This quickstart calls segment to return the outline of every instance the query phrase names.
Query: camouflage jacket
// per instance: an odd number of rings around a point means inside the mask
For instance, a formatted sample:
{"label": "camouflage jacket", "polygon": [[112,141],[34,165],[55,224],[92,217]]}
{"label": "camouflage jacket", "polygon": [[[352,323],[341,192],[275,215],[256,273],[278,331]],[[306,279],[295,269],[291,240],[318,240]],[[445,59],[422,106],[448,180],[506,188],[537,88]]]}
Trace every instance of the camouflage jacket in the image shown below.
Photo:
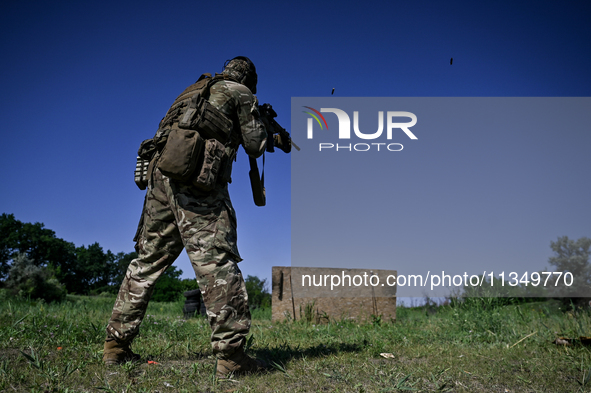
{"label": "camouflage jacket", "polygon": [[236,82],[227,80],[222,80],[213,84],[210,89],[210,93],[209,102],[233,121],[234,125],[234,134],[232,148],[236,149],[238,143],[242,144],[247,154],[252,157],[256,158],[262,155],[266,147],[267,135],[264,124],[259,118],[258,103],[257,99],[246,86]]}

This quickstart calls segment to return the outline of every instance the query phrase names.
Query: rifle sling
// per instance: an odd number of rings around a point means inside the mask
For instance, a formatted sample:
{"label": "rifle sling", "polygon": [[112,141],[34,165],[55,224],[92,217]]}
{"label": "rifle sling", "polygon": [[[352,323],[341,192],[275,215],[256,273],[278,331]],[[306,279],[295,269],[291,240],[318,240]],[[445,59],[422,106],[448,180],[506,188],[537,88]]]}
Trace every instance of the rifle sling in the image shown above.
{"label": "rifle sling", "polygon": [[264,186],[264,163],[265,159],[263,153],[263,168],[262,179],[259,175],[258,166],[255,158],[249,156],[249,160],[250,168],[249,175],[253,197],[256,206],[266,206],[266,194]]}

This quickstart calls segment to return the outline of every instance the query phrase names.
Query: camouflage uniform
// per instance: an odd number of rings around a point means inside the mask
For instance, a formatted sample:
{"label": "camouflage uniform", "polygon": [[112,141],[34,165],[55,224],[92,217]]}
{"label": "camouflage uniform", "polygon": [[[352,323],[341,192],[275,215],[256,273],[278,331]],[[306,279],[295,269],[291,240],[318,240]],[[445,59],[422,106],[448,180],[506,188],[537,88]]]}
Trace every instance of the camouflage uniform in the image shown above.
{"label": "camouflage uniform", "polygon": [[[137,335],[157,280],[176,259],[184,247],[191,261],[206,306],[208,319],[212,330],[211,340],[214,354],[225,357],[242,348],[250,328],[250,317],[247,294],[242,274],[237,265],[241,260],[237,247],[236,217],[230,199],[226,183],[217,185],[212,191],[204,192],[189,184],[176,181],[165,176],[156,168],[148,188],[139,228],[135,238],[138,257],[130,263],[113,309],[112,316],[107,327],[108,336],[122,342],[130,342]],[[231,142],[225,147],[230,164],[240,143],[251,157],[258,157],[264,152],[267,136],[264,125],[258,118],[258,102],[249,89],[243,85],[229,80],[221,80],[211,86],[209,102],[229,117],[235,125]],[[172,128],[178,127],[178,115],[172,123]]]}

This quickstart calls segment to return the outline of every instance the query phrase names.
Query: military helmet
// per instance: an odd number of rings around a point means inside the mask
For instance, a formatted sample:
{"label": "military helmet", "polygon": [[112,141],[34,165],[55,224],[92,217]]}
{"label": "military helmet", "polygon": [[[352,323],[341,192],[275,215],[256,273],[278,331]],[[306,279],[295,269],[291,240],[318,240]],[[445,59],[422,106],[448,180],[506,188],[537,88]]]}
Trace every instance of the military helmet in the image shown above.
{"label": "military helmet", "polygon": [[256,94],[257,75],[255,66],[249,58],[243,56],[239,56],[226,61],[224,65],[224,69],[221,73],[228,75],[237,82],[242,84],[249,88],[253,94]]}

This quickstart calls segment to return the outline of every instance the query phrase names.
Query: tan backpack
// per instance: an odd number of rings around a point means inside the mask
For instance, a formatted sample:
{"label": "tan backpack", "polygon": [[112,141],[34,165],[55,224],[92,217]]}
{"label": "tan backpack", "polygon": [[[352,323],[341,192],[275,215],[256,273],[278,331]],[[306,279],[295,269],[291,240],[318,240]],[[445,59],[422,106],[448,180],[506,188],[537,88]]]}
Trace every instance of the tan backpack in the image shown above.
{"label": "tan backpack", "polygon": [[212,78],[210,74],[203,74],[196,83],[190,86],[178,96],[161,122],[158,130],[154,138],[142,142],[138,154],[138,162],[136,166],[136,183],[141,190],[145,189],[155,167],[159,168],[162,173],[172,179],[184,182],[191,182],[196,186],[206,191],[214,187],[222,170],[223,165],[227,158],[225,154],[225,145],[229,142],[233,127],[232,121],[208,102],[209,90],[214,83],[228,77],[219,74]]}

